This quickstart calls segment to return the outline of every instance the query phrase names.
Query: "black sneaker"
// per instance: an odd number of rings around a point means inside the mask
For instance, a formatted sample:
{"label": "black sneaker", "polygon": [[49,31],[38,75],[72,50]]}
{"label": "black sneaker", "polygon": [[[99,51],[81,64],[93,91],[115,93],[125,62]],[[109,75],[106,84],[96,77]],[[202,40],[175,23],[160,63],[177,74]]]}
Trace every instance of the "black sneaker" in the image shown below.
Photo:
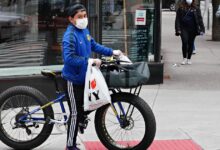
{"label": "black sneaker", "polygon": [[65,150],[81,150],[77,147],[75,147],[69,148],[67,146]]}
{"label": "black sneaker", "polygon": [[91,120],[87,117],[89,116],[84,116],[84,118],[83,122],[79,122],[79,133],[83,134],[85,129],[87,128],[88,124],[88,122]]}

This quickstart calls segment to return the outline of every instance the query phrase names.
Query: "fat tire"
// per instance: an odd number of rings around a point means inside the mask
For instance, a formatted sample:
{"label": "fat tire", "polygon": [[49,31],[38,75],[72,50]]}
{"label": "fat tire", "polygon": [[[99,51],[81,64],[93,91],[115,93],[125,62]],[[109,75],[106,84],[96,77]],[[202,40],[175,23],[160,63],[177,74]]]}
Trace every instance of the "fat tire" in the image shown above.
{"label": "fat tire", "polygon": [[[1,141],[10,147],[11,147],[17,150],[27,150],[32,149],[39,146],[40,145],[44,142],[45,142],[48,137],[49,137],[51,133],[53,128],[53,124],[51,124],[45,123],[41,131],[38,136],[31,140],[26,142],[17,142],[10,139],[5,135],[2,128],[2,124],[0,124],[0,137]],[[0,107],[2,106],[7,99],[13,96],[23,94],[23,95],[27,95],[34,98],[38,100],[38,104],[41,106],[49,102],[45,95],[43,94],[39,91],[38,90],[31,87],[25,86],[17,86],[10,88],[3,92],[0,96]],[[49,117],[53,119],[54,117],[54,115],[53,110],[51,106],[47,106],[49,107],[43,109],[43,111],[45,118]]]}
{"label": "fat tire", "polygon": [[[141,113],[142,114],[146,124],[145,131],[146,131],[142,141],[137,145],[136,146],[125,150],[145,150],[150,146],[154,139],[156,131],[156,123],[154,115],[151,109],[147,103],[142,99],[139,97],[129,93],[118,93],[111,95],[112,101],[113,102],[115,102],[120,101],[130,103],[136,107]],[[103,119],[102,121],[103,116],[110,105],[105,105],[97,110],[95,116],[95,128],[98,136],[103,145],[110,150],[122,150],[110,143],[108,138],[107,140],[105,129],[106,128],[102,126]]]}

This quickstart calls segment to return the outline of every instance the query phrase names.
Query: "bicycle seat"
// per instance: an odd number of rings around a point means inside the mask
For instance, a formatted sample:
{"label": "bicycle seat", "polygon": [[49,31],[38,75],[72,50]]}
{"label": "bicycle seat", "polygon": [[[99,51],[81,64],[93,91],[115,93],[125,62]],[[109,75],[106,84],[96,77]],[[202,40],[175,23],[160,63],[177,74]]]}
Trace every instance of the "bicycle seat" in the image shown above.
{"label": "bicycle seat", "polygon": [[59,75],[61,75],[61,71],[59,70],[51,70],[43,69],[45,70],[41,70],[41,74],[47,77],[54,78]]}

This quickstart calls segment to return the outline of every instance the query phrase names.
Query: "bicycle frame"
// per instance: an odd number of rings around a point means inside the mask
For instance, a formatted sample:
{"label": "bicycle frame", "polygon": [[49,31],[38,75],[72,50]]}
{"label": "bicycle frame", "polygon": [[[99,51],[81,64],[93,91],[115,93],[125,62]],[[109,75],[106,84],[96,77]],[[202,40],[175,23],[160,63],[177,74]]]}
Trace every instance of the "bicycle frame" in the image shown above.
{"label": "bicycle frame", "polygon": [[[48,122],[50,124],[56,124],[54,123],[61,124],[66,124],[68,120],[68,116],[66,115],[66,111],[63,103],[63,99],[64,99],[66,95],[63,93],[59,93],[61,94],[58,94],[57,98],[46,104],[33,110],[25,115],[19,118],[19,121],[28,123],[30,122],[43,123]],[[64,121],[61,121],[50,118],[46,118],[46,121],[45,118],[33,117],[31,117],[31,121],[29,118],[28,120],[28,115],[29,116],[39,111],[44,109],[45,108],[54,104],[57,103],[59,103],[63,114],[64,114]],[[123,121],[121,120],[119,115],[115,108],[115,107],[113,103],[111,103],[111,107],[115,115],[115,116],[120,124],[121,125],[123,125]],[[125,115],[125,118],[127,114],[126,114],[124,109],[121,103],[122,102],[117,102],[118,105],[124,117]]]}
{"label": "bicycle frame", "polygon": [[[142,86],[141,84],[140,86],[133,88],[130,88],[130,89],[129,93],[133,94],[137,96],[139,96]],[[123,126],[123,120],[120,119],[120,117],[117,112],[113,103],[112,102],[111,107],[117,119],[121,126]],[[118,105],[125,119],[127,116],[127,114],[124,109],[121,103],[122,102],[117,102]],[[120,88],[118,89],[110,89],[113,93],[117,93],[116,90],[119,92],[122,92]],[[134,92],[133,90],[134,89]],[[130,109],[130,106],[129,107]]]}
{"label": "bicycle frame", "polygon": [[[66,95],[63,93],[59,93],[61,94],[58,94],[57,98],[46,104],[42,106],[37,108],[23,116],[19,118],[19,121],[28,123],[29,122],[39,122],[37,123],[41,122],[40,123],[43,121],[48,121],[51,125],[51,123],[55,124],[54,123],[64,124],[67,123],[68,119],[67,114],[66,116],[66,111],[63,103],[63,99],[64,99]],[[44,109],[45,108],[54,104],[56,103],[60,103],[60,105],[62,112],[64,115],[64,121],[55,120],[51,118],[46,118],[47,119],[50,119],[48,120],[44,120],[46,119],[44,118],[40,118],[36,117],[31,117],[31,120],[28,120],[27,118],[28,116],[33,114],[39,111]]]}

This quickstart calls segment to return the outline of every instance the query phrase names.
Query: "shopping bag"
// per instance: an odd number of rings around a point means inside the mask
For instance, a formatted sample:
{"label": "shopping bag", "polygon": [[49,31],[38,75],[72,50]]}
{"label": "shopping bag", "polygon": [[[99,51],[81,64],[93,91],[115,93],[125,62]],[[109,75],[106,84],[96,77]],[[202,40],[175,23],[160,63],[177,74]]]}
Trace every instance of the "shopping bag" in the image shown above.
{"label": "shopping bag", "polygon": [[87,69],[85,82],[84,97],[84,109],[85,111],[89,111],[97,109],[102,106],[106,104],[111,103],[111,99],[108,87],[107,86],[106,82],[101,72],[98,67],[94,66],[92,66],[92,63],[93,62],[89,61]]}

